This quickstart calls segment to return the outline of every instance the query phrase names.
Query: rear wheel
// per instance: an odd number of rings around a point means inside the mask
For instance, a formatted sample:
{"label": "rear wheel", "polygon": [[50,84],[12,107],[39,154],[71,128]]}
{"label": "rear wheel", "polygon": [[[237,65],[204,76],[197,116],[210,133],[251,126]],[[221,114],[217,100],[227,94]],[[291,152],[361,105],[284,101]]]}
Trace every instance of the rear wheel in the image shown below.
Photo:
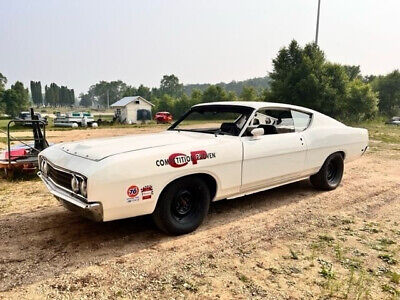
{"label": "rear wheel", "polygon": [[194,231],[203,221],[209,209],[210,197],[210,193],[207,185],[202,179],[195,177],[185,177],[174,182],[167,187],[162,193],[152,216],[154,221],[158,228],[169,234],[178,235],[188,233]]}
{"label": "rear wheel", "polygon": [[332,190],[336,188],[340,183],[343,175],[344,167],[344,163],[342,155],[339,153],[334,153],[327,158],[322,167],[318,173],[310,177],[310,181],[314,187],[323,190]]}

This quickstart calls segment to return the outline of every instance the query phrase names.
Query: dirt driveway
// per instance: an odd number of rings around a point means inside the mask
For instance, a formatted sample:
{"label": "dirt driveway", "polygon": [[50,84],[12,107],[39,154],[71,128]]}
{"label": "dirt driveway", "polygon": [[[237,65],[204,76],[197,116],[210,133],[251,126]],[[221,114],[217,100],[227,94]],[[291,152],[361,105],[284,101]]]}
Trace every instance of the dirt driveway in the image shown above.
{"label": "dirt driveway", "polygon": [[[400,270],[398,261],[400,257],[400,150],[395,146],[373,143],[372,149],[360,160],[347,164],[343,182],[337,190],[329,192],[316,191],[305,181],[238,199],[214,203],[204,224],[194,233],[178,237],[168,237],[156,230],[149,217],[143,217],[106,223],[93,223],[64,210],[46,191],[42,183],[37,180],[12,182],[0,181],[0,298],[37,298],[91,298],[104,299],[127,298],[217,298],[228,299],[235,298],[300,299],[332,297],[337,298],[371,298],[378,299],[400,296]],[[104,135],[126,134],[134,131],[123,129],[119,132],[103,131]]]}

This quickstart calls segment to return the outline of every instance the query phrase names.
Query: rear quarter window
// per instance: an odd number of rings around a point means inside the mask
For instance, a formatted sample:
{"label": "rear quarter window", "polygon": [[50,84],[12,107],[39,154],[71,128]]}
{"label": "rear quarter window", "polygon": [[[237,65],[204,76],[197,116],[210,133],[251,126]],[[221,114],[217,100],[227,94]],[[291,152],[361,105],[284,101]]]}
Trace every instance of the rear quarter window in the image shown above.
{"label": "rear quarter window", "polygon": [[298,132],[305,131],[303,130],[307,129],[310,123],[311,119],[311,115],[306,113],[293,110],[291,111],[292,115],[292,118],[294,123],[295,131]]}

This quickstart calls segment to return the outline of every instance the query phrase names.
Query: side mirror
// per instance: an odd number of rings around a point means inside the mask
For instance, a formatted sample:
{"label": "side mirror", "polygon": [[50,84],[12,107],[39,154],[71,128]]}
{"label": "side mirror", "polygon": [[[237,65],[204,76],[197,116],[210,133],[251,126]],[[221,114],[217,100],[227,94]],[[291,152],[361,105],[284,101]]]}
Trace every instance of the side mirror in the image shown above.
{"label": "side mirror", "polygon": [[256,137],[264,135],[264,129],[262,128],[256,128],[251,131],[252,136]]}

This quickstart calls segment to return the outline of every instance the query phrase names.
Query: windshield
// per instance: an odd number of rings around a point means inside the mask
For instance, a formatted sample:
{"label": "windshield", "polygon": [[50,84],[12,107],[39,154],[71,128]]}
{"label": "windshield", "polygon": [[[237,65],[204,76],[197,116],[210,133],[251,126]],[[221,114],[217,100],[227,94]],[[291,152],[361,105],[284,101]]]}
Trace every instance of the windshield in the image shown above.
{"label": "windshield", "polygon": [[227,105],[206,105],[204,106],[196,106],[192,108],[168,129],[171,130],[178,130],[214,134],[238,136],[240,133],[253,110],[253,108],[241,106]]}

